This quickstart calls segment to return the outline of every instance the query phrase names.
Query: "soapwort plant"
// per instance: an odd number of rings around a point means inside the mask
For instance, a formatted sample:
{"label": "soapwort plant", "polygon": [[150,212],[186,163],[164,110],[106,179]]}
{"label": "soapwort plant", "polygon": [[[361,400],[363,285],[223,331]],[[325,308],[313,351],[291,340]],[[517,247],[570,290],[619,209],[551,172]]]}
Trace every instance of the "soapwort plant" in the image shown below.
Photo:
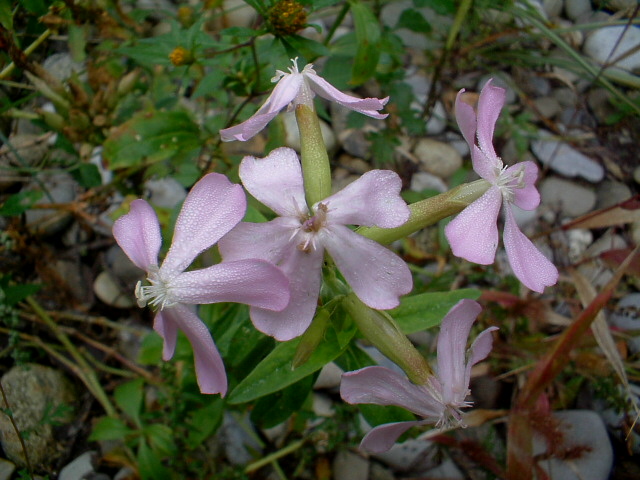
{"label": "soapwort plant", "polygon": [[[376,231],[391,232],[399,239],[444,216],[462,211],[445,230],[455,254],[485,264],[493,262],[497,245],[496,214],[503,204],[506,217],[505,241],[515,275],[536,292],[556,283],[557,271],[517,228],[509,204],[535,209],[540,197],[534,185],[537,171],[531,162],[505,168],[493,149],[491,136],[504,99],[504,90],[488,83],[480,94],[477,110],[462,101],[462,90],[456,102],[456,118],[472,152],[474,167],[482,179],[442,195],[441,202],[430,202],[431,208],[408,207],[400,196],[401,181],[395,171],[371,170],[338,192],[332,193],[330,166],[315,111],[315,94],[374,118],[385,118],[380,112],[388,99],[356,99],[341,93],[316,74],[311,64],[299,71],[295,59],[289,75],[278,70],[275,90],[255,115],[239,125],[221,131],[222,140],[246,141],[258,133],[285,107],[295,111],[301,139],[301,156],[287,147],[276,148],[264,158],[244,157],[238,174],[245,190],[277,215],[270,221],[240,222],[244,207],[242,189],[219,174],[207,174],[191,191],[177,220],[172,246],[160,267],[155,263],[160,246],[159,227],[150,206],[140,199],[131,203],[131,212],[117,221],[113,234],[132,260],[147,273],[148,285],[135,287],[140,306],[148,304],[156,310],[156,329],[165,339],[165,359],[169,359],[176,342],[176,326],[186,332],[196,354],[196,373],[201,392],[226,394],[226,384],[211,388],[210,375],[225,378],[223,365],[200,320],[182,305],[230,300],[227,293],[234,292],[234,301],[250,305],[250,320],[258,331],[282,342],[230,391],[230,404],[259,400],[255,411],[265,413],[259,398],[273,398],[291,388],[311,388],[310,375],[349,350],[356,361],[347,362],[340,392],[345,402],[400,406],[423,418],[416,421],[388,422],[369,431],[360,447],[377,452],[388,450],[402,433],[413,426],[433,424],[437,427],[464,425],[464,411],[473,404],[468,399],[471,367],[490,355],[494,326],[481,332],[467,352],[466,344],[472,325],[482,309],[465,291],[442,320],[435,371],[411,343],[390,311],[402,312],[402,301],[424,308],[431,297],[407,296],[414,287],[410,270],[401,258],[375,239]],[[404,374],[371,363],[367,355],[357,350],[356,336],[362,336],[403,370]],[[201,252],[217,242],[222,260],[217,266],[184,271]],[[244,273],[250,278],[243,283],[235,277]],[[234,273],[213,275],[214,270]],[[262,274],[247,273],[259,268]],[[353,231],[348,225],[364,228]],[[244,268],[233,268],[241,261]]]}

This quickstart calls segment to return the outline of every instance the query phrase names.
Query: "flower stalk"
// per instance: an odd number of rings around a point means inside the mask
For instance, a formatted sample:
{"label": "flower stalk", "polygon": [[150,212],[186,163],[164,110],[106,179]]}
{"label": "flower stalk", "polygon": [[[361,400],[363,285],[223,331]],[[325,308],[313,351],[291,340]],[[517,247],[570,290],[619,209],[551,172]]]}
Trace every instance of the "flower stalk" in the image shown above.
{"label": "flower stalk", "polygon": [[322,134],[319,120],[315,111],[303,103],[296,106],[295,113],[300,135],[301,147],[301,160],[306,200],[309,207],[331,195],[331,174],[329,158]]}
{"label": "flower stalk", "polygon": [[485,180],[480,179],[470,183],[460,185],[449,191],[409,205],[410,217],[404,224],[396,228],[364,227],[357,228],[356,232],[368,238],[383,244],[388,244],[403,238],[424,228],[430,226],[447,217],[458,213],[483,195],[491,185]]}
{"label": "flower stalk", "polygon": [[424,357],[419,353],[408,338],[402,333],[392,317],[380,311],[375,310],[362,303],[356,295],[352,293],[344,298],[343,305],[364,337],[387,357],[403,369],[409,379],[414,383],[420,385],[425,384],[434,373],[431,367]]}

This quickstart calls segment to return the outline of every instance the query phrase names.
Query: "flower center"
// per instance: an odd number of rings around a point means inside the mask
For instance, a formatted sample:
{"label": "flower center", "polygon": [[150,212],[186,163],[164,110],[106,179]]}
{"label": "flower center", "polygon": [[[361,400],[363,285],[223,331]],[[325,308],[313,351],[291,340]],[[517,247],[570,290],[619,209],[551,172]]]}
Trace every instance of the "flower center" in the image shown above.
{"label": "flower center", "polygon": [[308,253],[312,248],[315,249],[314,238],[315,234],[319,232],[326,224],[328,208],[325,204],[319,203],[315,215],[303,217],[300,231],[304,232],[304,241],[298,245],[298,249]]}
{"label": "flower center", "polygon": [[161,277],[156,267],[149,271],[147,280],[151,285],[142,285],[141,280],[136,284],[135,291],[135,295],[137,299],[138,306],[142,308],[148,305],[155,310],[162,310],[166,307],[172,306],[178,303],[172,297],[170,291],[170,287],[166,281]]}
{"label": "flower center", "polygon": [[496,185],[500,188],[503,198],[507,202],[512,203],[515,197],[514,189],[521,189],[526,187],[524,177],[525,171],[524,167],[520,167],[517,171],[513,172],[507,173],[507,166],[503,166],[500,170],[496,169],[497,179]]}

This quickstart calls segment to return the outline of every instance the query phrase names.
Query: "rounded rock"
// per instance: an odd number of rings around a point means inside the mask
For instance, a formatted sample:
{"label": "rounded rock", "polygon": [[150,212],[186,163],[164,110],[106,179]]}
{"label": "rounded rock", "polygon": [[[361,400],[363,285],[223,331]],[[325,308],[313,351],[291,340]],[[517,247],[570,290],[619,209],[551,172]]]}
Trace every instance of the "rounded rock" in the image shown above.
{"label": "rounded rock", "polygon": [[413,152],[420,163],[420,168],[429,173],[436,175],[441,178],[448,178],[462,166],[462,158],[456,149],[447,144],[428,138],[424,138],[419,140],[415,147]]}

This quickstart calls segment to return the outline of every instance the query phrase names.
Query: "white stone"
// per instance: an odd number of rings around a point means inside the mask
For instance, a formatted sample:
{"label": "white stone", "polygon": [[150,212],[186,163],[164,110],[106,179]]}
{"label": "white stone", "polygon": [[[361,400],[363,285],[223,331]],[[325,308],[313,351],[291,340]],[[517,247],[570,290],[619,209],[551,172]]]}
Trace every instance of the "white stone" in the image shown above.
{"label": "white stone", "polygon": [[[553,417],[561,421],[559,429],[564,433],[564,441],[562,446],[564,450],[577,449],[581,447],[586,447],[576,458],[568,459],[562,459],[555,457],[539,460],[539,464],[553,480],[608,480],[613,464],[613,450],[604,423],[598,414],[589,410],[568,410],[553,413]],[[544,454],[547,450],[546,440],[540,435],[534,435],[533,456]]]}
{"label": "white stone", "polygon": [[422,138],[417,143],[413,152],[416,157],[420,162],[421,169],[442,178],[448,178],[462,166],[462,158],[456,149],[445,143],[428,138]]}
{"label": "white stone", "polygon": [[614,312],[610,315],[609,320],[612,326],[625,330],[640,330],[640,293],[631,293],[622,298],[618,303]]}
{"label": "white stone", "polygon": [[104,271],[99,273],[94,281],[93,288],[94,292],[99,299],[106,304],[118,308],[130,308],[136,305],[135,304],[133,292],[123,292],[120,288],[116,280],[112,277],[110,273]]}
{"label": "white stone", "polygon": [[582,215],[592,210],[596,202],[596,196],[594,192],[589,189],[570,181],[555,177],[549,177],[542,182],[539,188],[542,204],[559,211],[566,216],[575,217]]}
{"label": "white stone", "polygon": [[335,415],[335,411],[333,407],[333,403],[331,399],[326,395],[314,392],[312,396],[312,409],[315,415],[321,417],[331,417]]}
{"label": "white stone", "polygon": [[563,5],[563,0],[543,0],[542,5],[544,10],[550,19],[551,18],[558,17],[562,11]]}
{"label": "white stone", "polygon": [[91,474],[94,470],[93,462],[97,455],[97,452],[93,451],[87,451],[62,468],[58,477],[58,480],[80,480],[89,474]]}
{"label": "white stone", "polygon": [[150,203],[157,207],[172,209],[182,202],[186,197],[187,193],[184,187],[176,180],[171,177],[166,177],[159,179],[154,179],[146,181],[144,185],[144,190],[146,198],[148,199]]}
{"label": "white stone", "polygon": [[532,151],[541,162],[556,172],[568,177],[574,177],[578,176],[596,184],[604,178],[604,168],[598,163],[575,149],[566,143],[553,139],[551,134],[547,131],[541,130],[539,133],[539,138],[533,141],[531,145]]}
{"label": "white stone", "polygon": [[406,471],[432,468],[436,466],[435,459],[438,448],[432,442],[419,439],[411,439],[401,443],[394,444],[392,448],[385,452],[373,455],[373,457],[397,471]]}
{"label": "white stone", "polygon": [[0,458],[0,480],[10,480],[16,468],[14,464],[8,460]]}
{"label": "white stone", "polygon": [[[278,116],[282,119],[285,133],[285,145],[299,152],[301,147],[300,140],[300,136],[294,112],[285,112]],[[321,131],[327,150],[331,152],[335,150],[337,146],[336,136],[331,128],[324,120],[319,119]]]}
{"label": "white stone", "polygon": [[429,118],[426,123],[426,133],[429,135],[438,135],[446,129],[447,125],[447,118],[446,111],[443,104],[439,100],[436,101]]}
{"label": "white stone", "polygon": [[356,454],[346,450],[340,450],[336,455],[333,462],[333,480],[367,480],[369,476],[369,462],[364,458]]}
{"label": "white stone", "polygon": [[319,375],[314,385],[314,389],[331,389],[339,387],[341,379],[342,374],[344,371],[337,365],[333,361],[324,366],[321,370]]}
{"label": "white stone", "polygon": [[568,18],[575,20],[584,15],[592,11],[591,0],[565,0],[565,12]]}
{"label": "white stone", "polygon": [[448,190],[447,186],[443,180],[437,176],[426,172],[417,172],[412,176],[411,180],[410,189],[416,192],[420,192],[424,190],[434,190],[443,193]]}
{"label": "white stone", "polygon": [[623,58],[615,63],[616,67],[627,70],[640,69],[640,50],[637,49],[640,45],[640,28],[619,25],[606,27],[597,30],[587,37],[584,46],[584,52],[590,57],[602,64],[607,64],[629,52],[635,49],[633,53]]}

